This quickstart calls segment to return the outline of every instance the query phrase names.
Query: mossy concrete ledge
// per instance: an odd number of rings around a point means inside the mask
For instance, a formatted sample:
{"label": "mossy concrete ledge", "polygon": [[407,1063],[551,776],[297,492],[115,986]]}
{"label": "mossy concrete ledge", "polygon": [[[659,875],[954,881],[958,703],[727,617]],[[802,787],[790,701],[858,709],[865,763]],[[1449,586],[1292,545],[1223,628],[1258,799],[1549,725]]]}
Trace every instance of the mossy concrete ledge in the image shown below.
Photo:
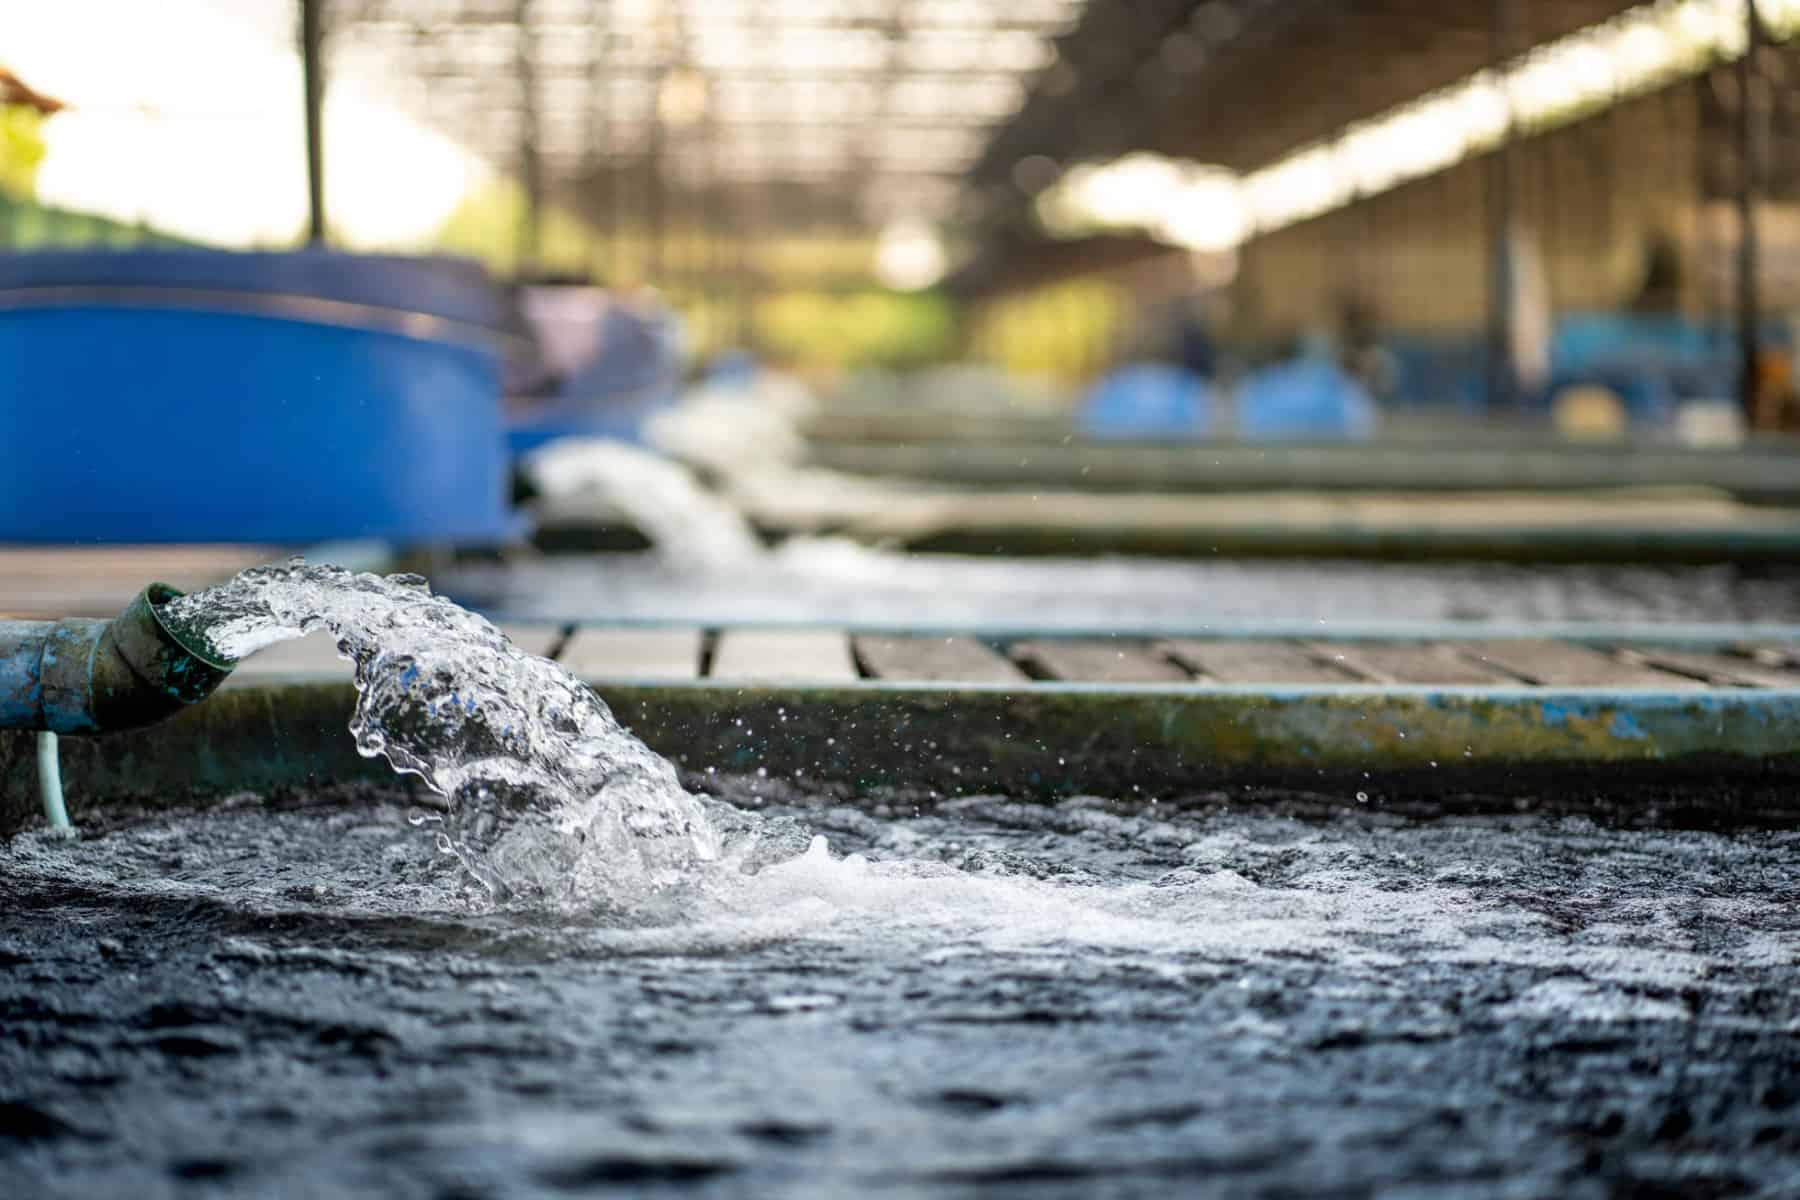
{"label": "mossy concrete ledge", "polygon": [[[659,751],[690,771],[755,774],[869,792],[888,789],[1046,796],[1087,793],[1149,799],[1240,786],[1363,789],[1381,797],[1467,793],[1538,798],[1562,788],[1622,796],[1637,789],[1691,786],[1724,796],[1731,788],[1800,779],[1800,690],[1574,691],[1522,688],[1120,686],[1047,684],[946,687],[928,684],[734,687],[601,681],[599,686],[622,720]],[[93,805],[177,803],[237,792],[395,778],[385,761],[360,757],[345,726],[355,697],[348,682],[272,681],[230,688],[160,726],[119,735],[63,740],[64,772],[71,810]],[[30,735],[0,734],[0,825],[16,829],[38,812]]]}

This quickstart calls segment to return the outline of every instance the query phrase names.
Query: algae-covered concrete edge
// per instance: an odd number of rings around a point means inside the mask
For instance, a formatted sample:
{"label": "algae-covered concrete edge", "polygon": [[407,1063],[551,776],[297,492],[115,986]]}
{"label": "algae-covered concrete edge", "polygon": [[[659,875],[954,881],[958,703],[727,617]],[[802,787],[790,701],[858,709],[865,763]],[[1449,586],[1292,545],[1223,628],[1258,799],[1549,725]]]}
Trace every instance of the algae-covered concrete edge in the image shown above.
{"label": "algae-covered concrete edge", "polygon": [[[622,721],[658,750],[689,771],[772,776],[863,791],[898,788],[952,794],[994,792],[1043,797],[1086,793],[1150,799],[1243,785],[1370,789],[1385,795],[1472,792],[1522,796],[1564,784],[1588,790],[1761,782],[1800,775],[1800,691],[1714,690],[1680,692],[1475,688],[1116,686],[1039,684],[977,687],[896,684],[728,686],[595,681]],[[347,681],[270,680],[231,688],[158,727],[112,736],[63,740],[64,773],[71,806],[184,802],[237,792],[393,779],[386,762],[361,757],[346,729],[355,694]],[[30,734],[0,734],[0,827],[18,828],[38,810]]]}

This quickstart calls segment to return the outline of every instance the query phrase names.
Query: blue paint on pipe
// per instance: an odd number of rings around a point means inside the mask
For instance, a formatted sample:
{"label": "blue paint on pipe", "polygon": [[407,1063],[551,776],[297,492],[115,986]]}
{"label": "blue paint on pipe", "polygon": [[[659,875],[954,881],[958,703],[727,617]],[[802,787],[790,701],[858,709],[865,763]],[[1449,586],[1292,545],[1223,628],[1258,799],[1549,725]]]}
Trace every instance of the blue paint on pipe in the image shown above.
{"label": "blue paint on pipe", "polygon": [[37,626],[35,622],[0,622],[0,728],[29,728],[42,708],[42,690],[39,665],[42,651],[41,642],[26,635],[26,626]]}
{"label": "blue paint on pipe", "polygon": [[0,621],[0,727],[60,733],[84,733],[130,728],[160,720],[205,697],[228,675],[233,664],[190,633],[170,628],[159,608],[180,592],[155,582],[136,595],[120,616],[110,621],[75,618],[52,621]]}
{"label": "blue paint on pipe", "polygon": [[[93,732],[96,726],[88,705],[92,687],[69,686],[69,680],[90,681],[94,655],[107,622],[92,620],[69,620],[60,622],[34,621],[0,621],[0,727],[72,733]],[[61,686],[45,687],[46,677],[65,681]]]}
{"label": "blue paint on pipe", "polygon": [[1548,728],[1558,728],[1564,726],[1571,714],[1568,706],[1559,703],[1547,702],[1540,708],[1540,717],[1543,724]]}

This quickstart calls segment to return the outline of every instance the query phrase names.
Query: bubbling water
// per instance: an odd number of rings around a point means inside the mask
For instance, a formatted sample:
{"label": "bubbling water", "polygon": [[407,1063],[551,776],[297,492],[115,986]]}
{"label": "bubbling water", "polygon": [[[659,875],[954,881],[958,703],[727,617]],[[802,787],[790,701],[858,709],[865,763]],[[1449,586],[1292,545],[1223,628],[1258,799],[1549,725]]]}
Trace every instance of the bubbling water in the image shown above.
{"label": "bubbling water", "polygon": [[349,727],[363,756],[383,756],[401,773],[415,775],[446,802],[439,847],[458,855],[472,877],[496,897],[584,906],[635,907],[657,893],[692,881],[703,864],[765,851],[769,833],[730,809],[730,854],[705,802],[683,790],[674,767],[625,729],[598,695],[554,662],[522,651],[484,618],[430,592],[425,579],[414,575],[377,576],[297,559],[252,569],[220,585],[174,599],[160,610],[172,627],[201,639],[229,659],[324,627],[353,664],[357,699]]}

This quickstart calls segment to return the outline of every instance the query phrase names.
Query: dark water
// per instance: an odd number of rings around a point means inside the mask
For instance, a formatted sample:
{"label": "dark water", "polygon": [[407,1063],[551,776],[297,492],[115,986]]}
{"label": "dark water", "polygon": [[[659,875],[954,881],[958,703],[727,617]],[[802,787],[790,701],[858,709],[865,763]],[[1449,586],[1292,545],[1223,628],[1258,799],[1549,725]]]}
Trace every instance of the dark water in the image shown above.
{"label": "dark water", "polygon": [[1304,820],[1269,809],[1167,805],[1140,814],[1093,799],[1047,808],[982,798],[886,815],[795,801],[832,847],[672,910],[571,918],[486,910],[399,803],[368,794],[347,803],[243,797],[222,811],[126,820],[70,845],[27,834],[0,848],[0,1196],[317,1196],[448,1197],[679,1194],[718,1196],[1800,1196],[1800,832],[1608,830],[1581,818],[1517,816],[1404,821],[1364,809]]}
{"label": "dark water", "polygon": [[777,548],[761,562],[702,569],[643,554],[588,554],[488,565],[468,563],[433,573],[440,589],[464,601],[517,618],[643,620],[685,623],[786,622],[1051,631],[1284,622],[1308,626],[1413,620],[1527,622],[1800,622],[1800,569],[1732,565],[1662,566],[1476,563],[1376,563],[1344,560],[1179,562],[1148,559],[1013,559],[889,553],[834,539],[799,539]]}

